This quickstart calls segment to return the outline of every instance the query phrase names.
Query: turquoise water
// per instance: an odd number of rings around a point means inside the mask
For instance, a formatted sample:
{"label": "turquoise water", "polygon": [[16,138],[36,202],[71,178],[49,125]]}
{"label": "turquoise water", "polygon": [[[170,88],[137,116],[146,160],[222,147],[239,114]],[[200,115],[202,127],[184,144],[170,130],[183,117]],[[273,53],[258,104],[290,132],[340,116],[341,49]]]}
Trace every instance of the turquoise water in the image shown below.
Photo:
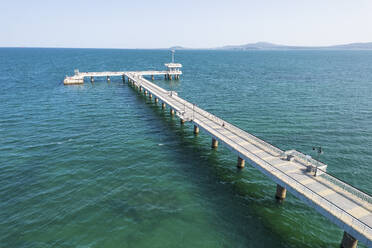
{"label": "turquoise water", "polygon": [[[338,247],[344,232],[290,194],[282,205],[274,200],[275,184],[249,165],[241,172],[236,169],[236,157],[222,145],[216,150],[210,149],[210,137],[203,133],[195,138],[190,123],[180,127],[178,119],[122,83],[120,78],[113,78],[109,84],[103,79],[96,79],[94,84],[87,82],[81,86],[63,86],[62,79],[76,68],[85,71],[161,69],[170,58],[169,52],[160,50],[52,49],[4,49],[0,50],[0,247]],[[313,155],[311,146],[323,146],[324,152],[319,159],[328,164],[328,170],[336,176],[367,192],[372,193],[371,171],[372,151],[372,51],[259,51],[237,52],[215,51],[177,51],[176,60],[184,65],[182,80],[169,82],[159,78],[154,81],[162,87],[178,91],[180,96],[283,149],[294,149]]]}

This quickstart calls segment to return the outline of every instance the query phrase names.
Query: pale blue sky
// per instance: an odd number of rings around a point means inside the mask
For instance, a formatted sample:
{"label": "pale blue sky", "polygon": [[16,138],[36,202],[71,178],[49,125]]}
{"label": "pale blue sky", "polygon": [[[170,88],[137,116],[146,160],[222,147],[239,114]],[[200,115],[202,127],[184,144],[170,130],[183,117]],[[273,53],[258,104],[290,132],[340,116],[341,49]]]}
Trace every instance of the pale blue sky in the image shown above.
{"label": "pale blue sky", "polygon": [[154,1],[135,0],[131,1],[121,0],[80,0],[47,1],[37,0],[4,0],[1,4],[0,27],[0,46],[74,47],[117,48],[164,48],[176,45],[196,48],[243,44],[262,41],[291,45],[326,45],[356,42],[372,42],[372,0],[265,0],[197,1],[193,0],[185,1],[158,0]]}

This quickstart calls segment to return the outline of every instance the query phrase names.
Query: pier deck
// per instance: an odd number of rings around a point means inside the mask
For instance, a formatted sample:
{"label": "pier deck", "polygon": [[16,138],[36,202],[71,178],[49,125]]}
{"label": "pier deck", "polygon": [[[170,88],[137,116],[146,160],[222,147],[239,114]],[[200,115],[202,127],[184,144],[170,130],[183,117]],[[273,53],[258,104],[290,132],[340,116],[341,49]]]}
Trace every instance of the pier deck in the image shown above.
{"label": "pier deck", "polygon": [[212,138],[212,146],[217,147],[219,141],[238,156],[238,163],[247,161],[277,184],[277,197],[284,199],[287,190],[320,213],[345,231],[341,247],[355,247],[358,240],[372,248],[372,197],[348,184],[334,177],[326,172],[326,165],[294,150],[285,152],[204,110],[178,96],[176,92],[166,90],[144,78],[145,75],[164,75],[168,71],[141,71],[139,72],[102,72],[78,73],[80,77],[101,76],[120,76],[127,77],[129,84],[152,97],[157,101],[162,100],[163,106],[168,105],[172,114],[174,113],[183,121],[194,123],[194,132],[199,132],[199,128],[208,133]]}
{"label": "pier deck", "polygon": [[[122,71],[117,71],[95,72],[79,72],[77,71],[74,76],[68,76],[64,79],[64,83],[65,85],[74,84],[83,84],[84,82],[84,78],[87,77],[93,78],[96,77],[106,77],[123,76],[130,72]],[[178,77],[183,74],[182,73],[181,71],[138,71],[134,72],[138,75],[146,76],[157,76],[162,75],[166,76],[172,80],[172,76],[177,77]]]}

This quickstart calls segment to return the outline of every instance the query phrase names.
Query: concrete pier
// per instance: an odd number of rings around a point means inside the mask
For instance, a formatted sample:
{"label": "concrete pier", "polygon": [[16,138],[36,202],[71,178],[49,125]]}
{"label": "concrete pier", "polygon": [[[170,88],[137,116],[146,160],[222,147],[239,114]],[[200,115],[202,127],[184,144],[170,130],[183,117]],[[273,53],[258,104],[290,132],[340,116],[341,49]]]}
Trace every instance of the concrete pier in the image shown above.
{"label": "concrete pier", "polygon": [[124,84],[125,82],[125,75],[122,75],[122,80]]}
{"label": "concrete pier", "polygon": [[237,166],[239,169],[243,169],[245,166],[245,160],[243,159],[239,156],[238,155]]}
{"label": "concrete pier", "polygon": [[343,237],[340,247],[343,248],[357,248],[358,240],[357,240],[349,234],[346,232],[345,231]]}
{"label": "concrete pier", "polygon": [[211,148],[217,148],[218,146],[218,140],[217,140],[214,138],[212,138],[212,141]]}
{"label": "concrete pier", "polygon": [[172,116],[176,113],[175,112],[173,108],[170,108],[170,113]]}
{"label": "concrete pier", "polygon": [[166,107],[166,105],[163,101],[162,105],[162,109],[165,109]]}
{"label": "concrete pier", "polygon": [[180,119],[180,124],[183,125],[184,125],[185,121],[184,119]]}
{"label": "concrete pier", "polygon": [[90,80],[92,84],[94,81],[94,77],[91,77]]}
{"label": "concrete pier", "polygon": [[282,187],[281,185],[277,184],[276,193],[275,198],[276,196],[276,199],[280,200],[284,200],[286,197],[286,192],[287,192],[286,188]]}
{"label": "concrete pier", "polygon": [[149,93],[149,98],[152,99],[152,97],[153,97],[151,93]]}
{"label": "concrete pier", "polygon": [[159,101],[159,100],[156,96],[155,98],[155,103],[158,103]]}
{"label": "concrete pier", "polygon": [[111,78],[110,80],[110,76],[107,76],[107,82],[110,82]]}

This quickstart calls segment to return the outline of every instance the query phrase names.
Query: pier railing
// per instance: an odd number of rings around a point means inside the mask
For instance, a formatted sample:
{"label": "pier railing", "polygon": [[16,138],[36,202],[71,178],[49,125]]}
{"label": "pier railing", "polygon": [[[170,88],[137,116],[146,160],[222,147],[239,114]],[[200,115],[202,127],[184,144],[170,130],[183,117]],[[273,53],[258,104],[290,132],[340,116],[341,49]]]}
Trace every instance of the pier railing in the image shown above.
{"label": "pier railing", "polygon": [[[371,204],[370,208],[371,207],[372,208],[372,196],[367,193],[362,191],[363,190],[358,189],[343,181],[342,180],[335,177],[326,172],[322,171],[323,172],[320,176],[324,178],[328,181],[339,187],[343,190],[346,191],[355,196],[370,204]],[[322,169],[317,169],[320,170]]]}

